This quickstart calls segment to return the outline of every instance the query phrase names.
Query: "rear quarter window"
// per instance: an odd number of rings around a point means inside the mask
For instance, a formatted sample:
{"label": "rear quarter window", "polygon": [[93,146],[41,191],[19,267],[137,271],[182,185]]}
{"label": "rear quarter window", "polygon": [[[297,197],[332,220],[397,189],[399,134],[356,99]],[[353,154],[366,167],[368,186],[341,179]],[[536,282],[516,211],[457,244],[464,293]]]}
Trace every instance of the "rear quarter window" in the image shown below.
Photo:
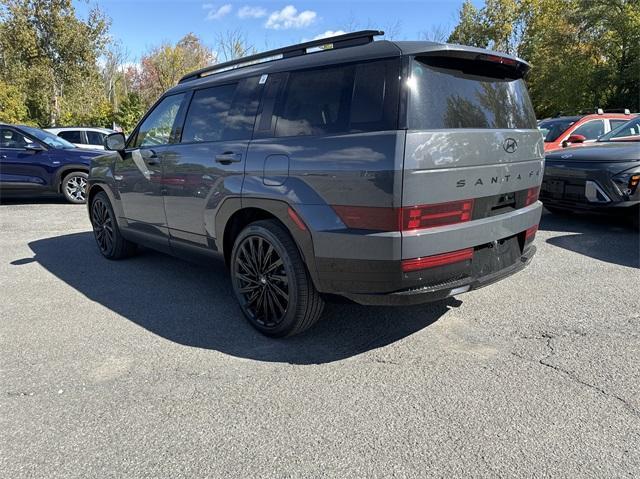
{"label": "rear quarter window", "polygon": [[333,67],[291,72],[275,110],[275,135],[279,137],[317,135],[397,129],[398,82],[399,60],[385,60],[357,64],[342,65]]}
{"label": "rear quarter window", "polygon": [[411,61],[411,73],[407,83],[409,88],[408,128],[415,129],[478,128],[483,129],[536,129],[535,115],[523,79],[505,78],[498,73],[494,74],[486,68],[475,64],[471,61],[450,62],[442,59],[417,57]]}

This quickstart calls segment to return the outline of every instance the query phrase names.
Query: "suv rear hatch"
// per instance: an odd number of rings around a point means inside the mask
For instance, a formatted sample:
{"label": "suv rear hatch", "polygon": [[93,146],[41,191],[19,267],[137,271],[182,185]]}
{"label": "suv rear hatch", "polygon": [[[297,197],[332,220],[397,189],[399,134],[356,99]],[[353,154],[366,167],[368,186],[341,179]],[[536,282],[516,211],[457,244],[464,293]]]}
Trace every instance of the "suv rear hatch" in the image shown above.
{"label": "suv rear hatch", "polygon": [[[445,50],[413,55],[409,59],[408,92],[406,118],[407,133],[404,163],[402,196],[403,216],[402,259],[416,258],[475,247],[477,258],[480,246],[497,240],[519,243],[519,255],[524,247],[524,231],[539,222],[540,208],[535,205],[543,173],[543,140],[537,127],[533,109],[522,77],[528,68],[527,64],[514,58],[448,46]],[[522,233],[518,241],[511,239]]]}

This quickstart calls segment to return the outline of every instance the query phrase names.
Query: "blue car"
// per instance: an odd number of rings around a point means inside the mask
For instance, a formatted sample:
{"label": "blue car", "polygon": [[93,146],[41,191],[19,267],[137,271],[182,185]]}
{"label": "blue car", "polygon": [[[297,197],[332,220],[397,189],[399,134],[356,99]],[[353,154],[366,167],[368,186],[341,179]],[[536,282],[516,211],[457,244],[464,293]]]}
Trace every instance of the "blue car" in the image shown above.
{"label": "blue car", "polygon": [[63,194],[68,201],[76,204],[85,203],[87,180],[91,159],[104,153],[100,151],[90,151],[78,148],[58,136],[34,127],[9,125],[0,123],[0,191],[4,194],[23,195],[39,193],[48,193]]}

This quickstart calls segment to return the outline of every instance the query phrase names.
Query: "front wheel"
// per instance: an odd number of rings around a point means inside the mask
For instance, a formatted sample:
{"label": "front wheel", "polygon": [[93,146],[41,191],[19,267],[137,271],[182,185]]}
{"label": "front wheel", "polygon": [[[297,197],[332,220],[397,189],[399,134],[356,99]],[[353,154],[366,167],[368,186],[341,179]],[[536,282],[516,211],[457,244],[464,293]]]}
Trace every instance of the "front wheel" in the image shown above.
{"label": "front wheel", "polygon": [[112,206],[107,195],[103,192],[99,192],[93,198],[91,204],[90,217],[93,228],[95,240],[102,255],[108,259],[121,259],[133,255],[137,248],[136,244],[127,240],[121,235]]}
{"label": "front wheel", "polygon": [[75,172],[72,172],[65,176],[61,185],[61,190],[68,202],[76,204],[84,204],[86,201],[86,191],[88,174],[84,172],[79,171]]}
{"label": "front wheel", "polygon": [[273,337],[293,336],[309,328],[319,319],[324,306],[324,302],[315,288],[295,243],[287,231],[278,222],[271,220],[265,220],[250,224],[236,238],[231,257],[231,277],[233,289],[245,316],[254,327],[264,334]]}

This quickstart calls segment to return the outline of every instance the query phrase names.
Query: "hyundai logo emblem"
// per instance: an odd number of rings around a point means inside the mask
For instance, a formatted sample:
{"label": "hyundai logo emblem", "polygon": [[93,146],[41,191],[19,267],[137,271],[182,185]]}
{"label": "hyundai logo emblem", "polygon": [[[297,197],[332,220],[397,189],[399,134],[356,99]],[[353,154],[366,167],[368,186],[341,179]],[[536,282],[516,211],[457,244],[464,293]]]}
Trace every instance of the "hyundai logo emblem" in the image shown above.
{"label": "hyundai logo emblem", "polygon": [[512,138],[508,138],[504,141],[503,145],[503,149],[508,153],[514,153],[516,150],[518,146],[516,140]]}

